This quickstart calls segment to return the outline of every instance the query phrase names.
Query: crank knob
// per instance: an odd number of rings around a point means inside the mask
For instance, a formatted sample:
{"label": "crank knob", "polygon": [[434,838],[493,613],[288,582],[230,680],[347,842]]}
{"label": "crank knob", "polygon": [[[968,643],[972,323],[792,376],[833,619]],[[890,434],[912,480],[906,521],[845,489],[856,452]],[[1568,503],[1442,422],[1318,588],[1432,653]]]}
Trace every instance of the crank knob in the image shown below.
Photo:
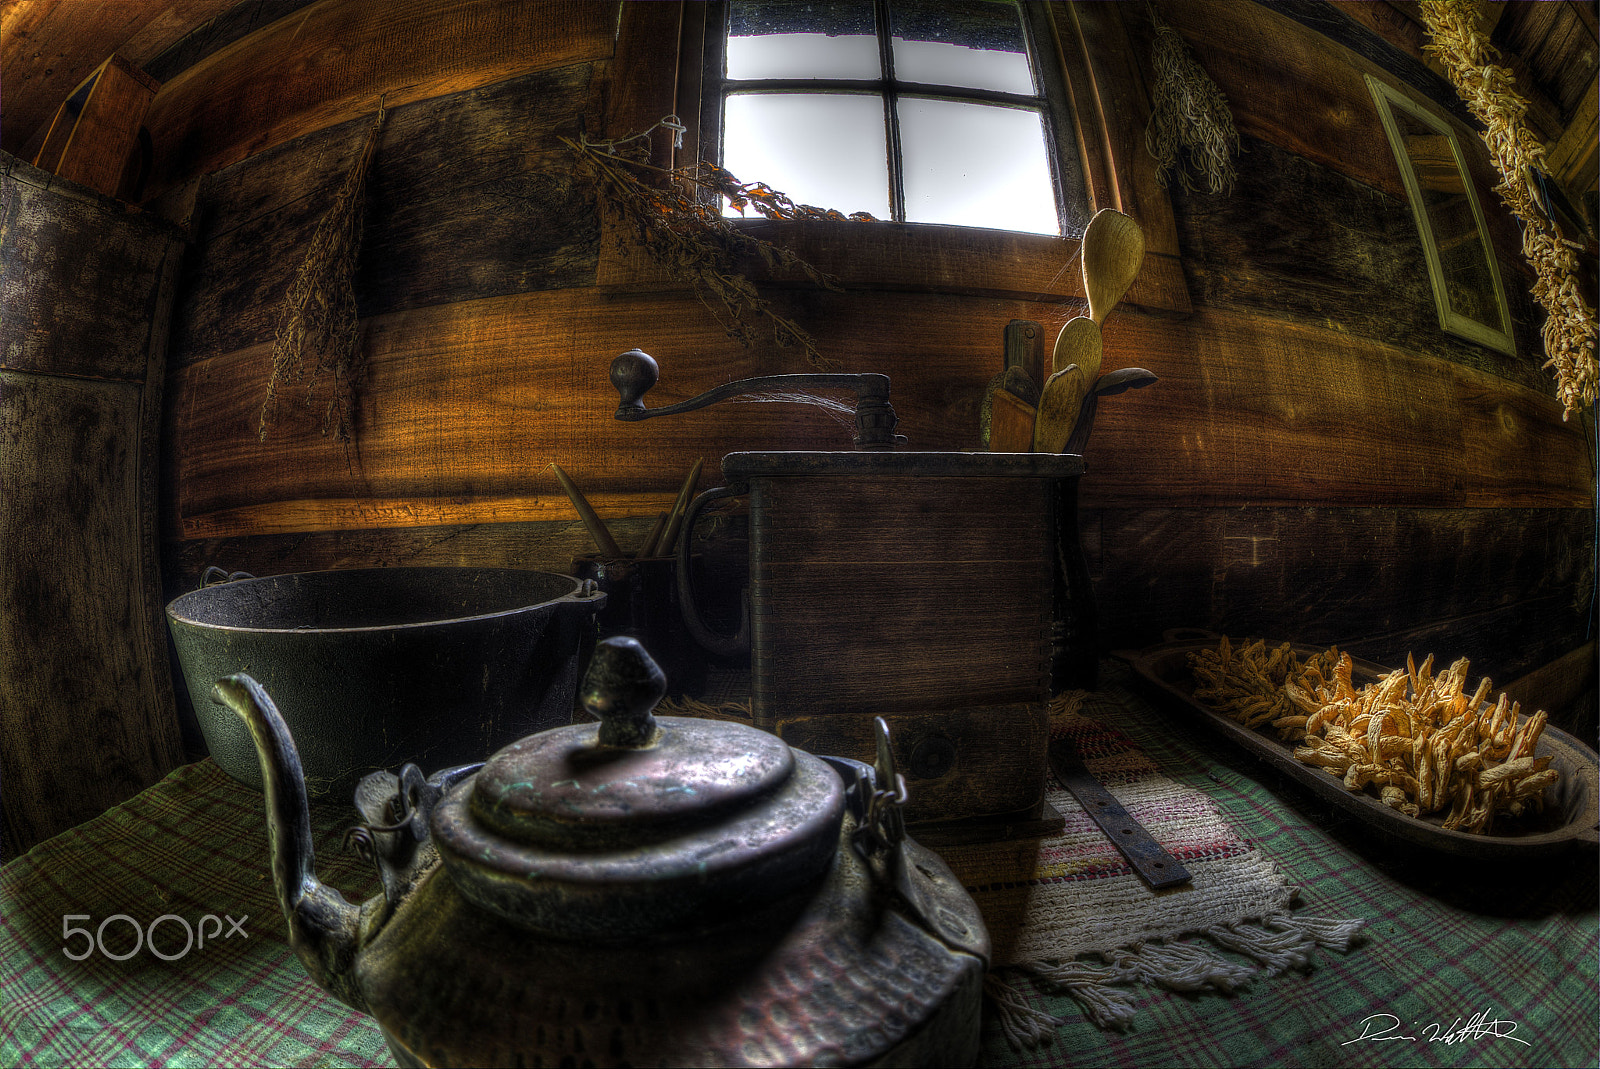
{"label": "crank knob", "polygon": [[610,380],[619,393],[620,401],[615,418],[625,420],[638,418],[645,410],[643,395],[656,384],[659,378],[659,367],[654,359],[639,349],[633,349],[621,354],[613,360],[610,369]]}

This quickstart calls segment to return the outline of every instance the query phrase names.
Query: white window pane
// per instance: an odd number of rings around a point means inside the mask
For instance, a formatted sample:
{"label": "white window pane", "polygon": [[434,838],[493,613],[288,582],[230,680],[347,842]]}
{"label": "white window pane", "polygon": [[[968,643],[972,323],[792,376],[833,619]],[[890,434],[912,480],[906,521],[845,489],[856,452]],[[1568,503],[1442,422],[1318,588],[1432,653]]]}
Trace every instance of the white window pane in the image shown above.
{"label": "white window pane", "polygon": [[907,221],[973,226],[1059,235],[1059,225],[1040,115],[1031,110],[905,97],[899,103]]}
{"label": "white window pane", "polygon": [[[745,183],[760,181],[799,202],[848,213],[866,211],[881,219],[890,218],[883,105],[880,97],[864,95],[792,93],[740,93],[727,96],[724,115],[724,167]],[[725,206],[724,215],[736,216],[740,213]]]}
{"label": "white window pane", "polygon": [[829,78],[875,80],[879,77],[879,58],[876,38],[869,36],[830,37],[819,33],[788,33],[751,37],[729,37],[727,43],[727,76],[731,79],[781,78]]}
{"label": "white window pane", "polygon": [[923,0],[915,4],[893,5],[891,19],[895,76],[902,81],[992,90],[1033,96],[1035,89],[1016,4],[978,0]]}
{"label": "white window pane", "polygon": [[730,5],[726,58],[727,76],[732,79],[782,78],[878,79],[881,74],[873,6],[848,0],[800,2],[785,0],[738,0]]}
{"label": "white window pane", "polygon": [[1021,54],[989,51],[935,42],[913,42],[895,38],[893,42],[896,78],[902,81],[949,86],[997,90],[1022,95],[1032,95],[1034,91],[1027,57]]}

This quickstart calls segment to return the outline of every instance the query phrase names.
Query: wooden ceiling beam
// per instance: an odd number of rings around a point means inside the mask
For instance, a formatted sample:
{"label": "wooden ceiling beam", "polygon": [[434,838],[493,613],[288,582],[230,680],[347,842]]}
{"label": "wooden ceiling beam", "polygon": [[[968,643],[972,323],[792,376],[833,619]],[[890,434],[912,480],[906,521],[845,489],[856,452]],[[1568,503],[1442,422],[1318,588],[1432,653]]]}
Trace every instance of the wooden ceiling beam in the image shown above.
{"label": "wooden ceiling beam", "polygon": [[1546,162],[1551,174],[1571,193],[1582,193],[1595,188],[1597,167],[1596,162],[1600,141],[1600,123],[1597,119],[1597,96],[1600,92],[1600,78],[1597,78],[1594,88],[1586,95],[1564,132],[1547,150]]}
{"label": "wooden ceiling beam", "polygon": [[232,6],[237,0],[118,0],[95,3],[88,0],[8,0],[0,6],[0,76],[5,86],[5,120],[0,132],[0,148],[29,160],[38,152],[54,114],[76,87],[115,52],[140,67],[193,28]]}
{"label": "wooden ceiling beam", "polygon": [[[1446,77],[1443,65],[1422,49],[1430,40],[1417,0],[1390,0],[1384,3],[1374,3],[1369,0],[1331,0],[1332,6],[1391,44],[1409,53],[1441,77]],[[1518,92],[1529,100],[1527,118],[1534,134],[1546,143],[1560,137],[1564,125],[1560,108],[1540,87],[1526,61],[1519,54],[1501,49],[1502,62],[1516,77]],[[1479,0],[1479,27],[1490,36],[1511,5],[1501,0]]]}

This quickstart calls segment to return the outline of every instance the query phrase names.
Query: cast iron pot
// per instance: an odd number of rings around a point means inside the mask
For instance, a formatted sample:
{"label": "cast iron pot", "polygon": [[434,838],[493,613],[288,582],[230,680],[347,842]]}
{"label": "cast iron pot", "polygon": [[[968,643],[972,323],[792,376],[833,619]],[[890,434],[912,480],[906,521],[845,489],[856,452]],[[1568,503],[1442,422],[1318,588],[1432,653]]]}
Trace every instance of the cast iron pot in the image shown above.
{"label": "cast iron pot", "polygon": [[259,789],[262,785],[255,744],[236,715],[209,698],[218,679],[246,672],[281,700],[302,758],[309,795],[346,794],[368,773],[412,760],[432,768],[480,760],[519,737],[571,721],[583,648],[593,643],[593,616],[606,600],[593,583],[554,573],[508,569],[435,567],[337,570],[234,580],[192,591],[167,605],[168,620],[201,733],[214,760],[229,776]]}

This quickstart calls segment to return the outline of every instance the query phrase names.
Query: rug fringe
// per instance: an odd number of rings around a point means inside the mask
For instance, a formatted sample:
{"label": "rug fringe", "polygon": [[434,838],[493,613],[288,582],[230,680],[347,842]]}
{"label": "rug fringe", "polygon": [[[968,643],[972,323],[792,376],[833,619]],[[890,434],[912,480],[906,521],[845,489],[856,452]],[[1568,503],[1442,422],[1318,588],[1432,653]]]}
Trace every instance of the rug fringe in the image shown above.
{"label": "rug fringe", "polygon": [[1309,964],[1310,956],[1317,944],[1313,938],[1297,927],[1286,927],[1271,929],[1255,924],[1241,922],[1229,925],[1220,925],[1205,929],[1203,934],[1221,947],[1244,955],[1260,962],[1270,977],[1292,969],[1303,969]]}
{"label": "rug fringe", "polygon": [[1112,962],[1134,969],[1140,982],[1153,983],[1171,990],[1190,992],[1214,990],[1230,993],[1249,981],[1257,970],[1253,967],[1228,961],[1205,947],[1189,943],[1172,942],[1140,944],[1128,949],[1114,952]]}
{"label": "rug fringe", "polygon": [[1133,999],[1129,993],[1111,985],[1131,982],[1138,978],[1135,972],[1118,965],[1099,966],[1085,962],[1031,963],[1026,970],[1068,994],[1079,1004],[1085,1014],[1100,1027],[1124,1029],[1131,1026],[1135,1013]]}
{"label": "rug fringe", "polygon": [[1014,1049],[1038,1046],[1052,1035],[1056,1028],[1065,1023],[1065,1018],[1054,1016],[1028,1004],[1024,995],[1013,986],[1004,981],[996,972],[992,971],[985,975],[984,992],[995,1008],[997,1020],[1008,1045]]}
{"label": "rug fringe", "polygon": [[1310,938],[1319,946],[1342,952],[1349,950],[1368,923],[1364,919],[1342,920],[1327,918],[1294,916],[1287,914],[1279,914],[1265,918],[1266,927],[1297,930]]}
{"label": "rug fringe", "polygon": [[[1259,967],[1230,961],[1209,947],[1192,942],[1144,942],[1103,955],[1106,965],[1083,961],[1023,963],[1012,967],[1073,998],[1087,1018],[1101,1028],[1130,1028],[1135,1014],[1133,994],[1116,985],[1143,983],[1183,992],[1215,991],[1230,994],[1263,972],[1268,976],[1310,968],[1312,953],[1318,946],[1346,952],[1366,925],[1366,921],[1294,916],[1284,913],[1207,928],[1199,932],[1217,948],[1241,954],[1259,963]],[[1007,1043],[1014,1049],[1037,1046],[1066,1021],[1029,1004],[1024,994],[993,970],[987,976],[984,985]]]}

